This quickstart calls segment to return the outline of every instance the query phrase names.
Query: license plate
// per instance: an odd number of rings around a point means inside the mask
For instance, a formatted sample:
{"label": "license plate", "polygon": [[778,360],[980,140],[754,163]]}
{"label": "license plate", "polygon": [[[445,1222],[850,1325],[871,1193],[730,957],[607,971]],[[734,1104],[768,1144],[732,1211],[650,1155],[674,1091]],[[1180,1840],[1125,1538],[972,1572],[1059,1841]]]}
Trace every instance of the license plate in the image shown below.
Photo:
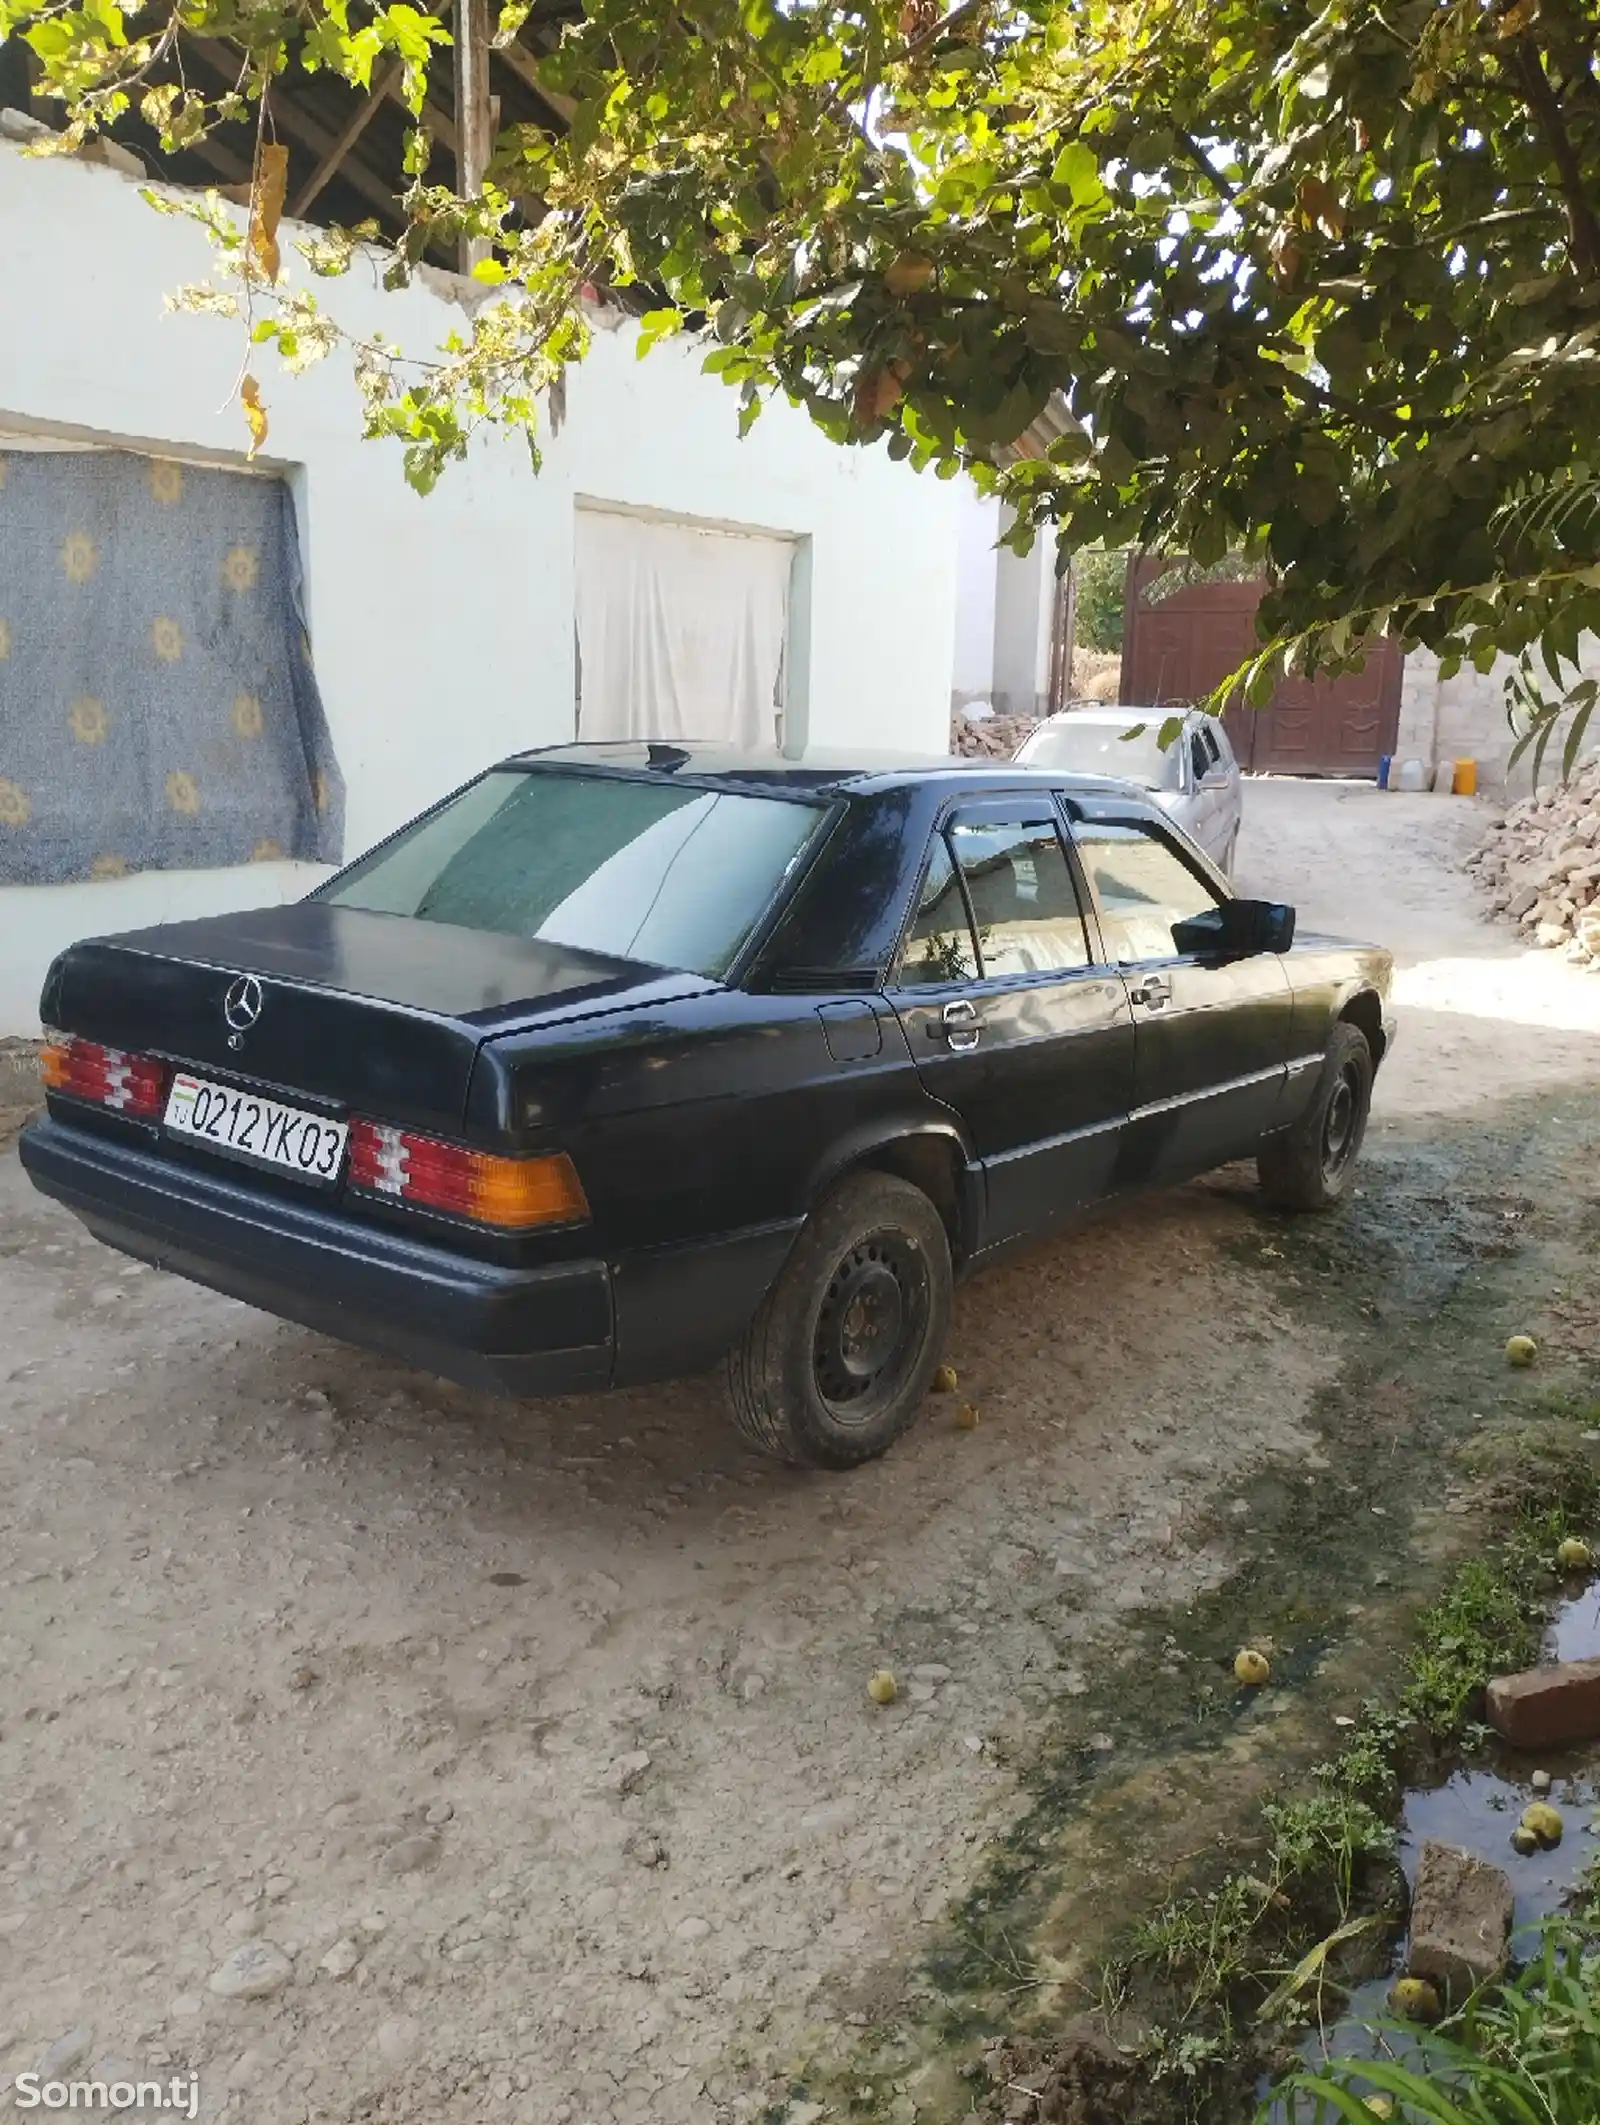
{"label": "license plate", "polygon": [[175,1077],[165,1111],[165,1126],[175,1133],[198,1139],[220,1152],[287,1170],[307,1180],[329,1183],[338,1177],[348,1134],[346,1125],[255,1095],[180,1073]]}

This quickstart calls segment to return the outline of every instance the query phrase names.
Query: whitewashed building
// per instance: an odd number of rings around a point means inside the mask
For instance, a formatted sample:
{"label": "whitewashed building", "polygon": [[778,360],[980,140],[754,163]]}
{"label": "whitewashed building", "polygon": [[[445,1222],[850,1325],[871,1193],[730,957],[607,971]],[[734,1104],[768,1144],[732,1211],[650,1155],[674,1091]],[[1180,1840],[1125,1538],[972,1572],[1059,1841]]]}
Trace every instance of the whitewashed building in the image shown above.
{"label": "whitewashed building", "polygon": [[[773,404],[741,441],[734,393],[702,372],[695,346],[672,342],[638,361],[632,322],[597,310],[592,354],[568,376],[564,417],[535,476],[520,439],[489,435],[424,500],[404,486],[396,449],[362,441],[354,382],[337,356],[297,379],[260,363],[271,434],[254,465],[234,391],[245,346],[237,323],[166,312],[163,294],[208,272],[206,240],[190,222],[154,212],[125,174],[92,160],[35,157],[0,137],[5,329],[0,335],[0,462],[45,453],[118,452],[147,461],[138,511],[119,501],[102,532],[41,509],[54,483],[34,466],[26,518],[0,494],[0,1035],[33,1032],[39,984],[52,956],[75,937],[300,895],[327,867],[296,857],[235,792],[232,841],[202,838],[213,793],[252,746],[273,740],[273,688],[229,683],[223,629],[262,582],[236,540],[217,556],[119,575],[111,563],[149,536],[170,539],[185,481],[277,482],[289,501],[303,628],[344,807],[319,826],[322,853],[352,856],[489,761],[521,748],[643,729],[807,749],[946,750],[951,699],[961,501],[955,486],[918,476],[877,450],[840,450],[786,403]],[[460,286],[444,275],[388,295],[359,271],[317,290],[345,325],[430,351],[459,319]],[[193,714],[201,655],[213,656],[216,741],[161,774],[163,685]],[[103,660],[108,676],[85,681],[70,658],[40,652],[39,629],[72,627],[72,644],[114,637],[138,651]],[[173,867],[173,849],[222,847],[238,860]],[[72,829],[41,838],[39,822],[54,805]],[[165,836],[139,833],[138,793]],[[27,557],[27,611],[6,610],[23,577]],[[319,805],[336,777],[310,772]]]}

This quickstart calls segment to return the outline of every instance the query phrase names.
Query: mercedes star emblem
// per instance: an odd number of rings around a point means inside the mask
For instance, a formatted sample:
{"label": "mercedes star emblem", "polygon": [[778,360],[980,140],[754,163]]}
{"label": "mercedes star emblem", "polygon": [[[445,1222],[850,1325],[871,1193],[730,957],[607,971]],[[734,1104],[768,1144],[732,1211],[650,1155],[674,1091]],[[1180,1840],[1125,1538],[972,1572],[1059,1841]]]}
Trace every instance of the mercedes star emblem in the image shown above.
{"label": "mercedes star emblem", "polygon": [[227,990],[223,1006],[225,1020],[234,1035],[241,1035],[257,1022],[262,1012],[264,999],[261,983],[252,975],[243,975],[236,979]]}

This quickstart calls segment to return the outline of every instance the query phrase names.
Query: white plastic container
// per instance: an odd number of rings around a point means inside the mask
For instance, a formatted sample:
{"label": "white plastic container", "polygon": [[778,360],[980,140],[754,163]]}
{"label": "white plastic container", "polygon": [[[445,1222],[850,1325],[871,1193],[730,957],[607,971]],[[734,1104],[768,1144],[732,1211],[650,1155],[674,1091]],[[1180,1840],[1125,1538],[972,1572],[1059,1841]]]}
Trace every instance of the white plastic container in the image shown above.
{"label": "white plastic container", "polygon": [[1424,763],[1416,758],[1404,762],[1400,765],[1397,777],[1391,773],[1391,783],[1403,793],[1423,793],[1429,788],[1429,776]]}

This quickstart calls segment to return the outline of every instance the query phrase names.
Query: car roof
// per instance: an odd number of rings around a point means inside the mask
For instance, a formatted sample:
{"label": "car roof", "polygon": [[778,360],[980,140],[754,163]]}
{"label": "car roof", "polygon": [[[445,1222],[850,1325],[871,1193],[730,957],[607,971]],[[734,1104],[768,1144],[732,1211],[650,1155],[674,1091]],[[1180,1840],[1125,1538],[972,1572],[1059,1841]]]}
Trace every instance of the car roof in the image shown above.
{"label": "car roof", "polygon": [[1037,735],[1038,730],[1067,725],[1124,729],[1142,722],[1158,728],[1171,718],[1181,719],[1205,713],[1188,704],[1175,704],[1163,706],[1143,706],[1111,704],[1092,708],[1057,711],[1037,726],[1030,736]]}
{"label": "car roof", "polygon": [[775,751],[756,751],[690,741],[628,741],[576,743],[527,751],[500,761],[501,768],[530,769],[590,768],[641,779],[671,779],[703,786],[721,786],[749,793],[803,797],[876,794],[909,784],[946,783],[956,787],[1015,787],[1033,782],[1066,789],[1076,784],[1103,789],[1105,778],[1067,774],[1008,761],[872,750],[822,749],[793,760]]}

